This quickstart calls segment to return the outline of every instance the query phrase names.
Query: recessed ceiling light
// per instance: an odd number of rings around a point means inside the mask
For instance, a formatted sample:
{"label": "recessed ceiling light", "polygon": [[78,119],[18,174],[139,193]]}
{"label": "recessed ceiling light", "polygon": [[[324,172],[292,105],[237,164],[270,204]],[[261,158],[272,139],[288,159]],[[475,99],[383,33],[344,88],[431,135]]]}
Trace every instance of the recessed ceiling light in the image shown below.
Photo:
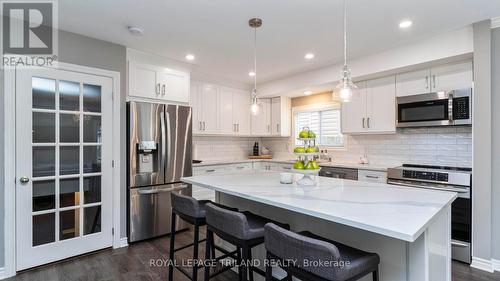
{"label": "recessed ceiling light", "polygon": [[312,93],[312,91],[310,90],[306,90],[302,93],[304,93],[304,95],[311,95]]}
{"label": "recessed ceiling light", "polygon": [[257,74],[256,73],[252,71],[247,74],[251,77],[253,77]]}
{"label": "recessed ceiling light", "polygon": [[191,61],[195,59],[195,56],[191,54],[187,54],[185,57],[187,60]]}
{"label": "recessed ceiling light", "polygon": [[399,27],[403,29],[408,28],[412,26],[412,21],[408,20],[403,20],[405,21],[401,21],[399,25]]}
{"label": "recessed ceiling light", "polygon": [[304,58],[309,60],[314,58],[314,54],[312,53],[308,53],[306,54],[305,54]]}
{"label": "recessed ceiling light", "polygon": [[143,34],[143,29],[140,28],[136,26],[129,26],[128,29],[129,32],[133,35],[139,36]]}

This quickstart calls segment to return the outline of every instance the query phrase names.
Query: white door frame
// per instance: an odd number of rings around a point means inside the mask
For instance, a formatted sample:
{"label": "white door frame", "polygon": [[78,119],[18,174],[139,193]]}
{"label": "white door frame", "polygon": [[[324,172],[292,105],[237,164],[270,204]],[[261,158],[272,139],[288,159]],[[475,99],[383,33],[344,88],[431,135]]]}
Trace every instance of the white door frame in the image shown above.
{"label": "white door frame", "polygon": [[[3,274],[0,273],[0,279],[6,278],[16,275],[16,167],[16,128],[15,124],[16,116],[16,80],[16,69],[4,69],[4,120],[5,124],[4,133],[4,155],[5,159],[4,168],[4,237],[4,260],[5,262]],[[113,143],[120,143],[121,130],[120,101],[120,72],[59,62],[57,67],[49,67],[56,69],[83,73],[93,75],[97,75],[111,78],[113,80],[112,84],[113,106],[112,112],[113,120],[113,130],[112,135]],[[112,195],[113,248],[118,248],[127,246],[127,237],[120,238],[121,227],[120,220],[122,214],[126,210],[122,210],[120,205],[121,197],[125,190],[121,187],[123,183],[120,175],[121,167],[120,159],[121,153],[121,145],[115,145],[112,150],[113,168],[112,183],[113,197]]]}

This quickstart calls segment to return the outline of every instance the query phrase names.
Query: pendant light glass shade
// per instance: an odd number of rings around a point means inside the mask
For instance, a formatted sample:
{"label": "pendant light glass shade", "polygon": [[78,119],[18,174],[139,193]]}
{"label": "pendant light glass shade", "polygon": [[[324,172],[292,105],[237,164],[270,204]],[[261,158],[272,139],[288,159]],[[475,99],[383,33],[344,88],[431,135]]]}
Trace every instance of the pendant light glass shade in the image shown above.
{"label": "pendant light glass shade", "polygon": [[358,87],[354,84],[352,80],[351,75],[349,68],[345,65],[343,70],[343,74],[342,78],[338,83],[336,87],[337,92],[340,99],[343,103],[349,102],[351,101],[354,94],[357,94]]}
{"label": "pendant light glass shade", "polygon": [[255,89],[254,88],[252,92],[251,107],[251,112],[253,115],[257,115],[259,112],[259,106],[257,96],[257,90]]}
{"label": "pendant light glass shade", "polygon": [[342,77],[340,81],[336,84],[336,89],[334,92],[334,97],[337,92],[337,95],[343,103],[350,102],[352,98],[357,92],[357,86],[353,82],[351,76],[351,72],[347,64],[347,5],[346,0],[344,0],[344,39],[344,65],[342,73]]}

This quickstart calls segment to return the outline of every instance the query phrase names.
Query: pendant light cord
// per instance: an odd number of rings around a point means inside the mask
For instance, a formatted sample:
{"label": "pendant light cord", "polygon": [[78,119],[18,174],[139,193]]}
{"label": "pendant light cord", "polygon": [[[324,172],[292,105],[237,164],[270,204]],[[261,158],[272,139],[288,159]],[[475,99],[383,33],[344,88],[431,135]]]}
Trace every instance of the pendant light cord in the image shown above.
{"label": "pendant light cord", "polygon": [[347,64],[347,0],[344,0],[344,66],[348,65]]}
{"label": "pendant light cord", "polygon": [[255,72],[254,79],[254,90],[258,89],[257,88],[257,29],[258,28],[254,27],[254,74]]}

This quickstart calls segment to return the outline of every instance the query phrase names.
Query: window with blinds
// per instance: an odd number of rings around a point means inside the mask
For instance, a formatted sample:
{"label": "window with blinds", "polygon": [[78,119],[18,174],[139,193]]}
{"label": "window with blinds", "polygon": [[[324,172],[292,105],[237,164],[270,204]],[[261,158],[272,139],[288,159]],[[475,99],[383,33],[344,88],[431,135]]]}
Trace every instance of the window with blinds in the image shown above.
{"label": "window with blinds", "polygon": [[[295,128],[296,136],[305,127],[307,127],[311,130],[316,133],[317,139],[317,144],[323,146],[340,147],[344,147],[344,140],[341,131],[341,113],[340,109],[327,109],[329,110],[296,112],[295,115]],[[301,141],[296,140],[296,145],[302,145]]]}

